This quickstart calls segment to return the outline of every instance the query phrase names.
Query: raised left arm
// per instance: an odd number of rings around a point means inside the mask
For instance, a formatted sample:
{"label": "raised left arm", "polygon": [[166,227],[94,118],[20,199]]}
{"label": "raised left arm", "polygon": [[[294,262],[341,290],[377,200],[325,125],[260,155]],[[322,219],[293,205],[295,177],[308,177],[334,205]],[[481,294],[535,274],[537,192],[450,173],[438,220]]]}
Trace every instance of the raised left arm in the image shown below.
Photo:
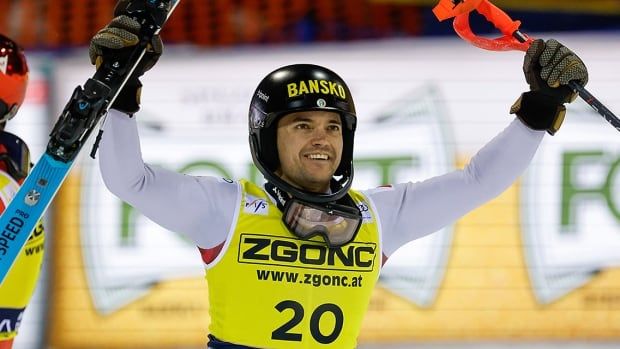
{"label": "raised left arm", "polygon": [[374,203],[380,217],[383,234],[384,252],[388,256],[405,243],[425,236],[453,223],[462,216],[499,195],[509,187],[527,168],[546,133],[528,128],[516,118],[510,125],[482,148],[478,152],[462,170],[458,170],[422,181],[397,184],[389,189],[368,190],[366,193]]}

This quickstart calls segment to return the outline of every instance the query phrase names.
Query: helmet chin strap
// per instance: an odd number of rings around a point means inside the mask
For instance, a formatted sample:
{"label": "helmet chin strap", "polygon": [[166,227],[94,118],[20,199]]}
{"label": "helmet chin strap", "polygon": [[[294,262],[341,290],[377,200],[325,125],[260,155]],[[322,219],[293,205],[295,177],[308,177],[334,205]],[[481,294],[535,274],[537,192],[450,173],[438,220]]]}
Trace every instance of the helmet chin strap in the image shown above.
{"label": "helmet chin strap", "polygon": [[291,180],[288,180],[283,177],[283,173],[280,167],[278,169],[274,171],[274,174],[278,177],[283,181],[284,181],[293,187],[303,191],[311,193],[324,194],[332,194],[332,188],[333,184],[331,182],[327,183],[327,189],[322,191],[314,191],[304,187],[296,183],[291,182]]}
{"label": "helmet chin strap", "polygon": [[[331,177],[328,191],[324,193],[312,192],[295,186],[280,176],[281,171],[262,171],[267,183],[286,193],[291,197],[292,197],[316,204],[321,204],[337,202],[344,197],[348,197],[348,192],[352,184],[353,172],[353,168],[351,168],[350,176]],[[263,165],[259,162],[254,163],[260,168]]]}
{"label": "helmet chin strap", "polygon": [[318,204],[325,203],[334,202],[347,195],[349,189],[350,189],[352,182],[351,180],[352,176],[348,177],[349,181],[344,177],[339,180],[333,177],[330,181],[330,188],[328,193],[318,193],[305,190],[296,187],[279,176],[271,172],[264,173],[266,180],[281,190],[296,198],[309,202]]}
{"label": "helmet chin strap", "polygon": [[[292,194],[284,189],[273,183],[267,180],[264,185],[265,190],[274,198],[279,209],[283,211],[288,201],[295,198],[310,202],[312,202],[305,197],[299,197]],[[313,202],[314,204],[329,204],[338,203],[343,204],[349,206],[356,207],[356,205],[352,204],[352,200],[347,191],[343,196],[338,199],[334,199],[330,201],[321,203]],[[332,187],[336,186],[340,186],[337,181],[333,179],[331,183]]]}

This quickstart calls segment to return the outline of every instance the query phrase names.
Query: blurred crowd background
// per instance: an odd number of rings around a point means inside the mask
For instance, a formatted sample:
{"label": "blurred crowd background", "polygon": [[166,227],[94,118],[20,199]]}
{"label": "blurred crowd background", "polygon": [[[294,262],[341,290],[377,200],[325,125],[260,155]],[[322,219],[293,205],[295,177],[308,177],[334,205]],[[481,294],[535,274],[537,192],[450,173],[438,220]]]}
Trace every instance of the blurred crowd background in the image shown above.
{"label": "blurred crowd background", "polygon": [[[381,38],[452,35],[451,26],[438,22],[430,10],[438,1],[426,0],[183,0],[175,15],[165,29],[164,40],[170,43],[194,44],[202,46],[220,46],[300,43],[383,39]],[[61,49],[69,47],[86,45],[92,35],[109,21],[116,0],[1,0],[0,5],[0,31],[15,39],[28,49]],[[496,0],[495,4],[523,22],[523,32],[557,32],[591,30],[620,31],[620,0]],[[472,19],[473,32],[486,33],[494,31],[481,16],[474,15]]]}

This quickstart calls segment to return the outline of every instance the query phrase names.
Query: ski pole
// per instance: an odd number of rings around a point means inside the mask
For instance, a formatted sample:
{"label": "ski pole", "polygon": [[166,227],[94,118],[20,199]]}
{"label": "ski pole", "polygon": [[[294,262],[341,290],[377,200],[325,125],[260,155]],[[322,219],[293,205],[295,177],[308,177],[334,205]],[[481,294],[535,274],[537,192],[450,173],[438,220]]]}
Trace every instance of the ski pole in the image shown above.
{"label": "ski pole", "polygon": [[[497,51],[516,50],[527,51],[533,39],[520,31],[519,29],[521,22],[512,20],[505,12],[487,0],[477,0],[473,1],[457,0],[442,0],[433,10],[438,19],[442,20],[454,17],[453,24],[456,33],[462,38],[477,47],[489,50]],[[609,123],[620,132],[620,119],[599,100],[576,81],[570,81],[568,85],[570,88],[577,92],[579,96]],[[473,33],[469,24],[469,12],[474,10],[481,14],[501,32],[504,36],[498,38],[492,39],[485,38],[478,36]]]}

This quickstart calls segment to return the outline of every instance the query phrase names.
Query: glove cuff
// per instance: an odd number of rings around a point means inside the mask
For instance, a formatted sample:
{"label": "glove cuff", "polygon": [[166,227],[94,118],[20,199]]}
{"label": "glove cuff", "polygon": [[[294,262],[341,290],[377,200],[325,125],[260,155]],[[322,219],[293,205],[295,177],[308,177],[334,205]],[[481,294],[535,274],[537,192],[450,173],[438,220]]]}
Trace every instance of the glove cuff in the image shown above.
{"label": "glove cuff", "polygon": [[134,114],[139,111],[140,107],[140,100],[142,84],[138,78],[133,78],[133,77],[128,80],[112,105],[111,108],[119,111],[129,115],[130,117]]}
{"label": "glove cuff", "polygon": [[530,91],[522,94],[516,102],[512,106],[510,110],[510,114],[516,114],[525,125],[534,130],[546,130],[550,135],[554,135],[560,127],[564,119],[566,108],[551,96],[544,94],[539,91]]}

